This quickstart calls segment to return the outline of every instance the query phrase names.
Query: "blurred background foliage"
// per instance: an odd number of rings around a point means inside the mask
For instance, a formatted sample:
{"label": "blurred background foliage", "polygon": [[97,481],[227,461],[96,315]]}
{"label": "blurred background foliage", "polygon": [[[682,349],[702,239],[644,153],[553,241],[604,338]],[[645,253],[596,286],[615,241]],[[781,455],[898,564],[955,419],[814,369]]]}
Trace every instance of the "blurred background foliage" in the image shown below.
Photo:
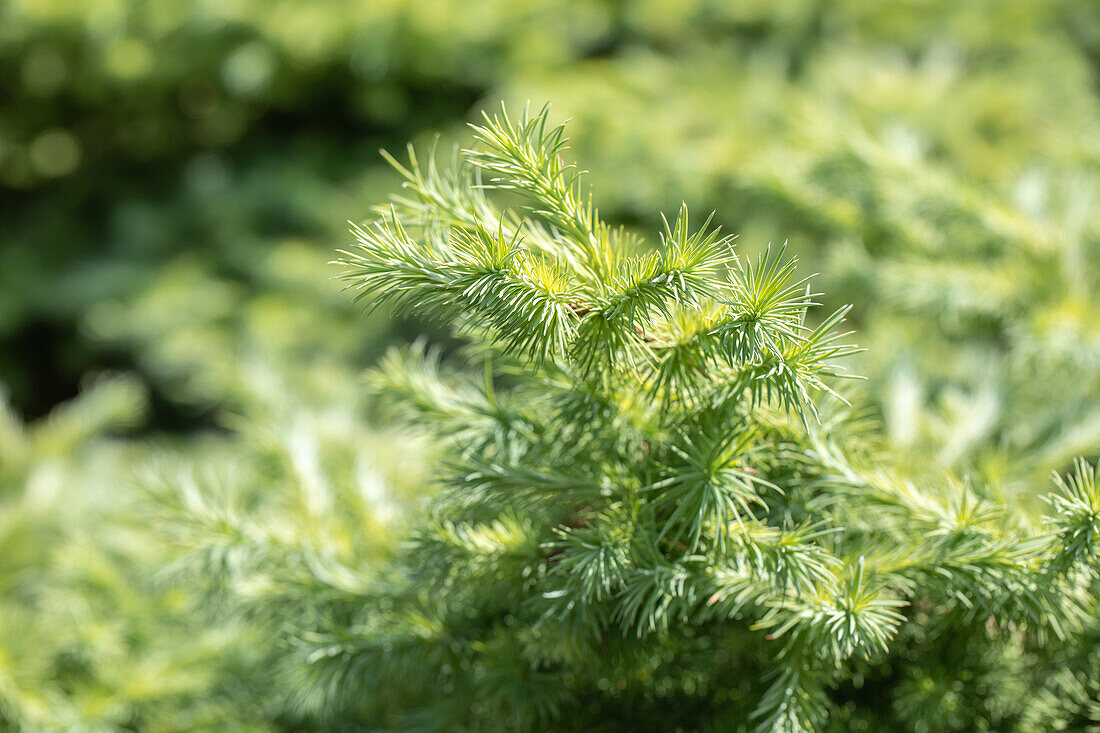
{"label": "blurred background foliage", "polygon": [[[551,101],[556,119],[571,117],[575,156],[586,163],[607,219],[649,231],[684,200],[739,235],[743,253],[788,239],[833,306],[850,301],[863,354],[852,368],[870,377],[852,396],[875,407],[901,462],[916,476],[952,470],[1015,502],[1035,503],[1051,470],[1066,471],[1074,455],[1100,455],[1100,5],[1079,0],[905,0],[888,4],[855,0],[528,0],[378,0],[7,0],[0,9],[0,382],[6,397],[0,436],[0,722],[35,729],[201,729],[212,720],[238,721],[238,727],[304,725],[271,693],[262,599],[360,580],[401,534],[401,519],[428,493],[421,478],[430,446],[384,419],[366,402],[359,374],[393,343],[413,339],[424,326],[360,314],[332,281],[332,250],[347,241],[346,220],[359,220],[398,183],[376,153],[443,132],[444,146],[469,140],[464,125],[483,107]],[[208,624],[209,604],[176,580],[212,563],[234,568],[236,595],[258,601]],[[216,531],[248,539],[196,556],[195,527],[173,520],[172,501]],[[189,491],[159,491],[163,474],[194,477]],[[319,552],[330,567],[301,563]],[[296,682],[280,676],[289,700]]]}

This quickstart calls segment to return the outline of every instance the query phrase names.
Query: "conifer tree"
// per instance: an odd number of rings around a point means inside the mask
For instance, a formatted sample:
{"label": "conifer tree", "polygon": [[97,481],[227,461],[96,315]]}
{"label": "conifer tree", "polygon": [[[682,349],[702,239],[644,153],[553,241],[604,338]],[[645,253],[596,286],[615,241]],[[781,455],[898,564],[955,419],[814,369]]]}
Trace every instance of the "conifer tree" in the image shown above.
{"label": "conifer tree", "polygon": [[[406,179],[405,192],[355,231],[356,245],[343,253],[344,277],[369,303],[449,324],[466,344],[461,357],[484,378],[446,367],[438,352],[422,346],[391,354],[373,377],[379,392],[396,398],[410,420],[436,435],[447,455],[438,470],[438,493],[406,553],[363,593],[296,636],[313,709],[380,727],[438,730],[741,730],[1047,728],[1084,723],[1096,692],[1085,655],[1063,664],[1096,613],[1100,498],[1089,464],[1059,483],[1044,530],[952,475],[918,484],[890,466],[870,420],[842,400],[843,360],[856,351],[840,328],[846,311],[816,314],[813,288],[781,247],[752,260],[737,256],[732,239],[680,210],[652,247],[601,219],[579,169],[565,161],[566,139],[545,110],[513,119],[504,110],[474,127],[476,146],[456,153],[451,170],[439,170],[433,157],[392,163]],[[1029,702],[1016,693],[1030,686],[1038,691]]]}

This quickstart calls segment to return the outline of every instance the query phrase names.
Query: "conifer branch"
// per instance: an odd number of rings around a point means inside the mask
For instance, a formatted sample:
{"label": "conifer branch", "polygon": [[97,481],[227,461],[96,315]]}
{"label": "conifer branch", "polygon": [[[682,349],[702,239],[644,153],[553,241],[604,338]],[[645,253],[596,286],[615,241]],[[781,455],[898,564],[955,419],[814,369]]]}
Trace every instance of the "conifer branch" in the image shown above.
{"label": "conifer branch", "polygon": [[[412,191],[356,232],[356,246],[344,255],[345,276],[361,297],[451,324],[506,387],[443,379],[431,358],[388,359],[375,379],[411,403],[413,419],[449,438],[438,500],[399,567],[412,593],[392,599],[436,619],[452,638],[463,638],[459,663],[503,687],[490,695],[495,706],[529,725],[577,710],[593,673],[635,684],[648,649],[665,643],[685,650],[696,634],[738,634],[753,641],[740,652],[772,673],[751,683],[753,720],[759,731],[814,730],[829,717],[834,689],[855,667],[890,658],[906,629],[930,621],[955,624],[961,634],[1068,640],[1097,605],[1094,592],[1071,585],[1074,578],[1095,577],[1098,503],[1092,469],[1082,463],[1052,499],[1048,533],[1028,533],[980,490],[946,479],[942,486],[918,485],[893,471],[881,455],[860,453],[858,420],[839,410],[844,361],[858,352],[841,329],[847,307],[817,318],[817,294],[783,247],[745,260],[711,223],[691,230],[686,205],[650,248],[602,222],[578,169],[565,161],[564,127],[550,125],[548,109],[513,120],[504,109],[473,128],[476,147],[456,153],[454,172],[395,163]],[[517,193],[527,202],[518,210],[499,209],[489,196],[497,188]],[[499,676],[506,673],[545,686],[538,694]],[[508,653],[527,661],[521,670],[495,655]]]}

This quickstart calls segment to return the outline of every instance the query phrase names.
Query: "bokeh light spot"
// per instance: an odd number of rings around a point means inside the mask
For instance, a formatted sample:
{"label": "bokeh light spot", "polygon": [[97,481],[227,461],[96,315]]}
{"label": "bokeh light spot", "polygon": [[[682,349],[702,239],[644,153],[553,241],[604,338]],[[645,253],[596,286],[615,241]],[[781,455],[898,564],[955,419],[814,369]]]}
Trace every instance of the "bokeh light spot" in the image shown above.
{"label": "bokeh light spot", "polygon": [[44,132],[34,139],[29,148],[30,161],[35,170],[43,176],[52,177],[64,176],[72,172],[78,166],[81,156],[81,146],[76,137],[69,131],[57,127]]}

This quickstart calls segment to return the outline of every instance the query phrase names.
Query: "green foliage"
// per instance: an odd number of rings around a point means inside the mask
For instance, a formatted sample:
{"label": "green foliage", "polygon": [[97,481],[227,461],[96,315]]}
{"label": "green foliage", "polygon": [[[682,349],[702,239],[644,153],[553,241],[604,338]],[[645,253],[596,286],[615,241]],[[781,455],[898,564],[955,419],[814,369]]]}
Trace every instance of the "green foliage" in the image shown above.
{"label": "green foliage", "polygon": [[[449,1],[368,3],[281,0],[276,8],[265,2],[195,3],[188,0],[15,0],[0,7],[0,184],[3,194],[4,246],[0,248],[0,372],[15,402],[37,415],[71,394],[85,370],[139,366],[141,352],[107,347],[81,327],[85,310],[104,301],[135,299],[166,270],[195,265],[252,294],[271,295],[272,289],[253,267],[272,245],[288,238],[310,245],[315,261],[323,263],[361,196],[379,186],[375,149],[413,137],[423,128],[458,124],[478,97],[520,67],[577,57],[607,28],[607,7],[585,2],[481,2],[476,17]],[[153,420],[164,420],[162,402],[154,399]],[[155,397],[173,390],[152,379]],[[546,13],[554,18],[549,25],[533,21]]]}
{"label": "green foliage", "polygon": [[137,422],[145,408],[145,391],[131,379],[117,378],[90,386],[79,399],[55,409],[46,419],[24,426],[4,403],[0,412],[0,728],[17,731],[156,729],[199,729],[216,724],[230,730],[251,730],[255,721],[254,692],[240,675],[252,662],[246,642],[252,638],[248,629],[229,627],[204,628],[189,610],[185,594],[155,581],[156,568],[168,559],[132,521],[132,496],[118,486],[136,462],[135,450],[118,433]]}
{"label": "green foliage", "polygon": [[[448,386],[434,358],[417,349],[387,363],[382,383],[399,384],[412,418],[450,447],[429,521],[394,568],[398,584],[382,604],[365,603],[345,627],[329,630],[309,661],[316,669],[315,691],[332,709],[401,727],[416,718],[437,729],[595,729],[620,719],[627,700],[636,717],[690,730],[751,720],[757,730],[818,730],[843,707],[839,688],[857,678],[876,700],[891,700],[910,666],[970,644],[997,654],[1040,654],[1044,644],[1072,646],[1096,612],[1094,483],[1084,463],[1053,499],[1052,530],[1040,531],[984,490],[942,482],[918,486],[897,473],[835,398],[839,361],[856,353],[837,332],[845,308],[814,323],[812,292],[781,252],[745,265],[708,225],[690,235],[686,207],[652,251],[634,237],[617,236],[599,217],[580,175],[562,160],[566,139],[545,111],[513,120],[503,111],[475,128],[476,149],[461,152],[451,174],[410,161],[406,196],[356,232],[356,246],[343,254],[344,276],[361,297],[454,324],[487,376],[481,390]],[[697,656],[705,647],[719,648],[741,668],[759,671],[738,682],[740,696],[722,695],[739,672]],[[881,728],[905,726],[905,707],[900,702],[872,713]],[[375,697],[418,701],[417,710],[383,716]],[[521,209],[498,209],[486,191],[522,193]],[[1059,709],[1040,719],[1051,728],[1086,712]],[[366,666],[400,669],[401,675],[362,676]],[[674,681],[653,678],[655,654]],[[1041,680],[1041,661],[1017,671]],[[698,706],[699,689],[713,690],[707,706]]]}
{"label": "green foliage", "polygon": [[[809,726],[838,730],[1087,730],[1100,724],[1094,461],[1100,456],[1097,170],[1100,15],[1079,0],[980,0],[877,4],[854,0],[509,2],[391,1],[12,0],[0,7],[0,380],[11,401],[0,434],[0,728],[98,730],[511,728],[644,729]],[[381,312],[364,323],[328,279],[342,224],[405,177],[407,187],[363,225],[365,250],[349,249],[375,281],[365,300],[412,316],[395,329]],[[591,173],[570,166],[564,140],[539,114],[463,127],[478,100],[553,99]],[[422,138],[430,127],[476,152],[379,166],[375,149]],[[788,662],[834,624],[823,655],[800,667]],[[384,351],[426,329],[438,346]],[[875,631],[893,627],[890,611],[905,617],[880,652]],[[816,276],[812,293],[794,269],[794,254]],[[837,361],[868,380],[838,382]],[[398,275],[413,288],[380,297]],[[442,488],[425,518],[416,507]],[[1044,506],[1051,471],[1062,477]]]}
{"label": "green foliage", "polygon": [[1027,502],[1040,514],[1035,488],[1053,470],[1066,471],[1077,454],[1098,455],[1097,337],[1098,241],[1096,149],[1100,126],[1095,90],[1097,14],[1077,2],[924,3],[890,11],[864,2],[684,3],[681,10],[656,0],[628,15],[640,35],[695,38],[673,52],[641,44],[631,53],[520,74],[502,95],[508,102],[552,98],[558,112],[569,116],[606,212],[649,224],[653,211],[677,206],[681,199],[718,212],[718,222],[743,235],[747,249],[790,237],[791,249],[818,271],[829,308],[852,302],[851,321],[868,351],[859,361],[893,444],[911,459],[910,471],[943,464],[978,476],[1009,500]]}
{"label": "green foliage", "polygon": [[1075,464],[1075,472],[1067,478],[1055,474],[1055,480],[1061,492],[1050,496],[1049,501],[1056,514],[1050,521],[1061,543],[1061,562],[1070,567],[1078,565],[1085,571],[1095,571],[1097,560],[1100,555],[1100,491],[1096,486],[1096,469],[1081,459]]}

